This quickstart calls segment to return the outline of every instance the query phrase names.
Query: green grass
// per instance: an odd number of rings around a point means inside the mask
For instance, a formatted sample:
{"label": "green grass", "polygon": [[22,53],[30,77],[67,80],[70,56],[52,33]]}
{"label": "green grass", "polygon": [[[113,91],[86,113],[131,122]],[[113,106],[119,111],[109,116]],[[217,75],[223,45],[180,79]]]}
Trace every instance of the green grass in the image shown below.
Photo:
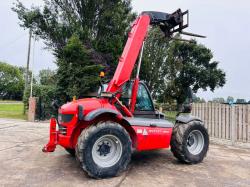
{"label": "green grass", "polygon": [[23,110],[24,106],[23,103],[9,103],[3,104],[5,103],[0,103],[0,118],[4,118],[21,119],[27,119],[26,115],[23,114]]}
{"label": "green grass", "polygon": [[0,104],[3,103],[21,103],[22,101],[8,100],[0,100]]}
{"label": "green grass", "polygon": [[175,122],[176,117],[177,113],[176,111],[166,111],[165,114],[167,119],[173,122]]}

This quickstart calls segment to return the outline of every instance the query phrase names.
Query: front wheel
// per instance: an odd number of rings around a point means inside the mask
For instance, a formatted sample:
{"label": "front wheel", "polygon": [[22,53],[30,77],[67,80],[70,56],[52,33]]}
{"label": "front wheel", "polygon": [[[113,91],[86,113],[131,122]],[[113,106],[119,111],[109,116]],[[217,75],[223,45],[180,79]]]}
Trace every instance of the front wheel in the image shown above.
{"label": "front wheel", "polygon": [[177,123],[174,128],[171,140],[171,150],[176,158],[181,161],[185,163],[194,164],[201,162],[203,160],[207,153],[209,145],[209,136],[207,131],[203,124],[199,121],[192,121],[192,122],[185,124],[181,123],[179,124]]}
{"label": "front wheel", "polygon": [[96,124],[98,125],[93,125],[86,129],[82,131],[81,135],[79,136],[78,141],[76,148],[76,156],[80,163],[82,168],[92,177],[97,178],[103,178],[112,177],[117,175],[125,169],[130,161],[132,149],[131,146],[131,140],[129,135],[125,129],[117,123],[109,121],[107,121]]}

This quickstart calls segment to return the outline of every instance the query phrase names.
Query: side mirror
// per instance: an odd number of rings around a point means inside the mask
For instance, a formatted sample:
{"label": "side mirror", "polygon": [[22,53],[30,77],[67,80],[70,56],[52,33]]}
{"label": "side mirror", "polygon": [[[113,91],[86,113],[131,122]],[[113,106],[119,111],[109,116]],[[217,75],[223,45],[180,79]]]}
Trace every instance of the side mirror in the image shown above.
{"label": "side mirror", "polygon": [[182,113],[191,113],[192,109],[192,103],[187,103],[189,104],[183,104],[182,111]]}

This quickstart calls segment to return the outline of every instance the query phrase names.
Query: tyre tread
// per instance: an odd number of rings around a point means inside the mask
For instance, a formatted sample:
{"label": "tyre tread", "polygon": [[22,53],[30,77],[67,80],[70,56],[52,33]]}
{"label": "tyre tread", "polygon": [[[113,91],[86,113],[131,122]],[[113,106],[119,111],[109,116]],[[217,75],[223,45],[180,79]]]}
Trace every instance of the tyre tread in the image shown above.
{"label": "tyre tread", "polygon": [[[128,143],[132,150],[132,145],[130,137],[127,131],[120,125],[114,122],[106,123],[109,121],[104,121],[106,122],[100,122],[96,124],[94,124],[83,130],[78,139],[76,147],[76,158],[77,160],[80,164],[83,170],[87,172],[90,177],[97,178],[101,178],[103,177],[96,176],[91,173],[87,168],[83,158],[84,154],[83,154],[86,148],[86,143],[88,138],[93,135],[100,130],[107,127],[107,126],[110,128],[115,128],[119,130],[125,134],[128,138],[129,139]],[[117,175],[126,169],[127,164],[130,162],[130,156],[128,160],[127,160],[125,165],[121,165],[118,173],[117,174]]]}
{"label": "tyre tread", "polygon": [[[198,121],[192,121],[192,122],[184,124],[182,123],[176,123],[176,124],[173,129],[171,141],[171,151],[176,158],[180,161],[189,164],[193,164],[198,163],[198,162],[190,160],[190,159],[186,153],[185,151],[184,138],[186,131],[194,126],[198,124],[203,126],[207,134],[207,131],[202,123]],[[202,159],[201,160],[206,156],[207,152],[206,152]]]}

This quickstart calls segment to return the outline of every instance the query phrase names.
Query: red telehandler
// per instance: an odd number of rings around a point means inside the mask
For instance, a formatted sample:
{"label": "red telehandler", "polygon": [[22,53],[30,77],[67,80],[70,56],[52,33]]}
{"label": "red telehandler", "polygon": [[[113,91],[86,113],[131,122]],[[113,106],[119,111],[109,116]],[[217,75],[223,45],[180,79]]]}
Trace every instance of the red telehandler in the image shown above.
{"label": "red telehandler", "polygon": [[[52,118],[50,124],[50,139],[47,145],[43,149],[44,152],[53,152],[58,144],[64,147],[70,154],[75,155],[81,166],[91,177],[98,178],[104,178],[116,176],[127,168],[133,151],[140,151],[160,149],[170,147],[175,157],[182,162],[190,164],[195,164],[201,162],[206,155],[209,145],[209,137],[203,122],[196,117],[190,115],[191,105],[184,105],[183,110],[176,118],[175,124],[167,120],[164,115],[155,109],[150,93],[145,83],[139,80],[139,75],[143,51],[144,41],[150,26],[159,26],[167,38],[172,38],[173,34],[177,32],[183,34],[200,37],[202,36],[182,31],[188,26],[188,11],[183,12],[179,9],[171,14],[159,12],[144,12],[135,20],[129,33],[127,42],[114,75],[112,79],[107,86],[101,84],[100,88],[100,92],[96,98],[89,98],[74,100],[61,106],[58,110],[58,118]],[[131,75],[138,57],[138,61],[136,77],[132,80]],[[187,23],[184,24],[184,18],[187,18]]]}

